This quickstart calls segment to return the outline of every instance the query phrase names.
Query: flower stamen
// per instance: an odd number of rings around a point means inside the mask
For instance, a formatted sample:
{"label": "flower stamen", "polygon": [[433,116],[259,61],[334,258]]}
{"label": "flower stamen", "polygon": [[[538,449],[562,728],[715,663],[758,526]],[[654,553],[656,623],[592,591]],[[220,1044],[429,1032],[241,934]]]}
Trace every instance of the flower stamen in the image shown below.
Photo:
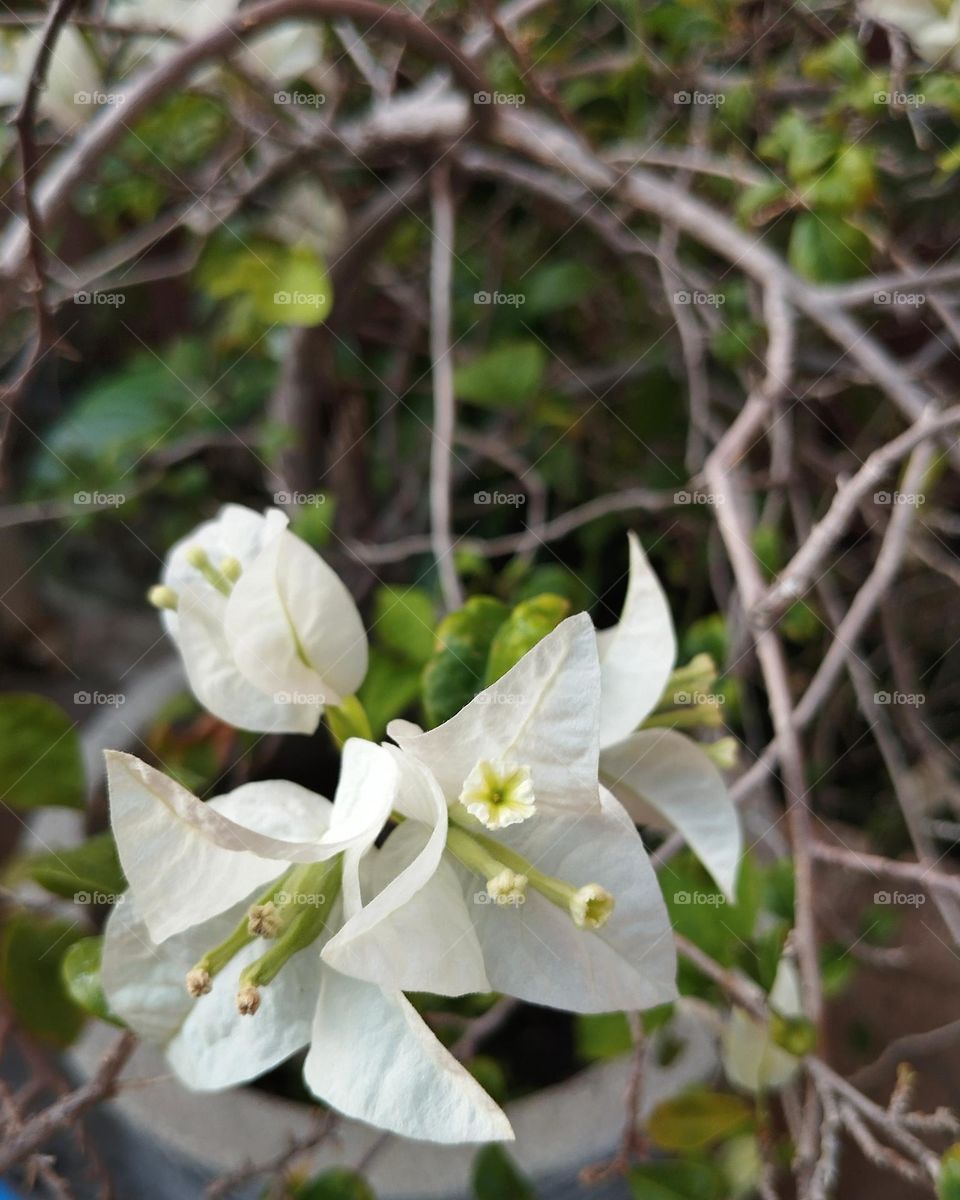
{"label": "flower stamen", "polygon": [[488,829],[499,829],[528,819],[535,814],[535,798],[530,767],[503,761],[479,760],[467,777],[458,798],[461,805]]}

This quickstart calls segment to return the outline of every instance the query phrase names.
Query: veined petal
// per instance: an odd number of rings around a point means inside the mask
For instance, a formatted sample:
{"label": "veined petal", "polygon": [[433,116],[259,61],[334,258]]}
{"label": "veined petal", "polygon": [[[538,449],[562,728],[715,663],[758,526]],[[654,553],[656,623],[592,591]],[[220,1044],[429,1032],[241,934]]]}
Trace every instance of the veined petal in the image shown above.
{"label": "veined petal", "polygon": [[368,855],[360,874],[363,893],[372,897],[323,948],[323,960],[343,973],[377,983],[386,988],[450,995],[490,991],[481,951],[457,874],[451,862],[440,860],[433,871],[407,899],[399,904],[389,890],[392,882],[409,872],[412,881],[434,857],[429,845],[434,833],[426,825],[408,820],[391,832],[383,848]]}
{"label": "veined petal", "polygon": [[225,632],[235,661],[244,675],[264,692],[316,696],[320,703],[338,704],[357,690],[367,670],[367,636],[354,601],[340,579],[315,551],[288,531],[281,532],[263,550],[234,586],[226,605]]}
{"label": "veined petal", "polygon": [[315,840],[287,841],[235,821],[229,815],[233,793],[207,805],[171,779],[131,755],[110,751],[106,755],[111,817],[120,860],[139,909],[154,941],[159,942],[224,910],[280,874],[293,862],[321,861],[337,852],[337,845],[322,842],[329,819],[329,802],[293,784],[280,782],[246,784],[240,789],[236,809],[262,829],[317,835]]}
{"label": "veined petal", "polygon": [[254,1015],[240,1016],[236,999],[241,971],[264,952],[264,943],[258,940],[241,949],[214,979],[211,992],[193,1000],[187,1016],[167,1047],[167,1059],[185,1086],[202,1091],[219,1090],[255,1078],[291,1056],[309,1042],[317,998],[321,965],[317,946],[310,946],[291,957],[277,978],[260,991],[260,1007]]}
{"label": "veined petal", "polygon": [[[643,1009],[675,999],[676,960],[673,938],[661,892],[644,846],[629,816],[611,793],[600,789],[600,812],[577,815],[560,814],[511,826],[491,836],[524,856],[540,871],[574,885],[599,884],[613,895],[616,904],[607,922],[597,930],[577,929],[570,915],[530,887],[521,906],[476,905],[472,910],[492,989],[532,1002],[577,1012],[596,1012]],[[475,889],[477,883],[460,868],[465,887]]]}
{"label": "veined petal", "polygon": [[261,732],[313,733],[322,717],[322,703],[286,701],[280,697],[293,695],[286,688],[286,680],[277,675],[269,691],[262,690],[239,670],[224,630],[228,599],[207,585],[194,583],[179,592],[177,640],[191,689],[201,704],[217,717],[236,727]]}
{"label": "veined petal", "polygon": [[513,1139],[513,1134],[506,1116],[467,1071],[447,1052],[400,992],[387,993],[375,985],[348,978],[327,967],[322,972],[321,990],[303,1077],[315,1096],[347,1115],[406,1137],[448,1143],[467,1143]]}
{"label": "veined petal", "polygon": [[602,748],[618,741],[637,728],[658,702],[666,686],[676,659],[676,641],[670,610],[662,588],[642,549],[636,534],[629,532],[630,573],[627,592],[619,623],[611,628],[597,633],[601,675],[600,741]]}
{"label": "veined petal", "polygon": [[[244,569],[252,563],[266,543],[275,537],[289,524],[286,516],[279,508],[268,509],[262,514],[244,506],[229,504],[222,507],[216,517],[200,524],[188,535],[173,545],[167,555],[161,581],[178,593],[198,582],[198,571],[188,562],[187,554],[190,547],[200,545],[212,563],[217,566],[226,558],[236,558]],[[176,612],[162,610],[162,620],[170,632],[176,636],[178,621]]]}
{"label": "veined petal", "polygon": [[387,732],[405,751],[430,768],[449,803],[457,799],[465,781],[479,762],[504,760],[530,768],[537,809],[584,811],[598,808],[596,781],[597,777],[599,702],[599,672],[594,629],[586,613],[565,619],[497,682],[479,694],[455,716],[432,731],[418,734],[408,722],[391,722]]}
{"label": "veined petal", "polygon": [[601,777],[636,822],[677,829],[713,877],[728,899],[733,900],[742,845],[742,833],[738,814],[718,769],[696,743],[676,730],[653,729],[636,732],[601,752]]}

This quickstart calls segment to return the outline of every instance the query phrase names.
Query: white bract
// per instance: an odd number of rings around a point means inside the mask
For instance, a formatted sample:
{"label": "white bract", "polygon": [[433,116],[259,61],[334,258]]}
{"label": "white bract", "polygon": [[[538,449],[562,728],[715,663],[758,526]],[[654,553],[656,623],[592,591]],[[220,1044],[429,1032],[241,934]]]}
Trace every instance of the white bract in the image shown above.
{"label": "white bract", "polygon": [[352,740],[346,744],[335,804],[287,782],[250,783],[206,803],[130,755],[108,753],[111,820],[130,891],[110,915],[104,941],[102,980],[111,1009],[145,1039],[164,1045],[171,1068],[186,1085],[198,1091],[220,1090],[253,1079],[307,1046],[303,1080],[313,1094],[343,1113],[408,1137],[447,1142],[505,1140],[513,1137],[507,1118],[464,1068],[443,1048],[400,991],[345,977],[321,961],[320,949],[342,918],[357,909],[357,898],[348,886],[340,897],[340,853],[362,854],[379,832],[398,788],[394,761],[371,743]]}
{"label": "white bract", "polygon": [[589,617],[582,613],[563,622],[503,676],[444,724],[426,734],[408,722],[394,721],[387,731],[399,745],[378,751],[397,765],[401,779],[395,809],[401,820],[378,855],[362,862],[354,851],[344,855],[344,890],[363,904],[323,949],[324,960],[348,974],[398,988],[450,995],[495,990],[533,1002],[579,1012],[640,1010],[675,998],[675,949],[659,887],[636,827],[615,797],[597,784],[600,677],[595,635]]}
{"label": "white bract", "polygon": [[601,669],[600,778],[638,823],[677,829],[729,899],[733,897],[743,837],[737,814],[718,769],[695,741],[672,729],[638,729],[662,698],[676,660],[676,640],[669,608],[662,589],[634,533],[629,534],[630,570],[628,588],[619,624],[597,633]]}
{"label": "white bract", "polygon": [[[82,33],[73,26],[68,25],[59,32],[48,67],[44,85],[38,96],[38,110],[61,131],[69,133],[90,119],[96,111],[97,104],[105,102],[103,75]],[[6,31],[0,35],[0,106],[19,104],[23,96],[29,75],[42,43],[40,29],[25,33]]]}
{"label": "white bract", "polygon": [[275,508],[262,515],[241,506],[226,505],[215,519],[204,523],[173,547],[166,560],[161,585],[151,590],[151,600],[163,610],[164,623],[178,645],[191,688],[199,701],[213,714],[238,727],[256,731],[311,733],[316,729],[326,705],[339,706],[357,690],[367,670],[368,645],[361,618],[347,589],[317,553],[287,529],[287,517]]}
{"label": "white bract", "polygon": [[[793,1078],[800,1066],[800,1059],[775,1042],[769,1023],[760,1020],[738,1006],[729,1015],[721,1041],[723,1065],[728,1078],[737,1087],[754,1093],[783,1087]],[[801,998],[801,985],[796,967],[790,957],[784,956],[780,961],[769,999],[771,1007],[780,1017],[797,1018],[804,1016]]]}

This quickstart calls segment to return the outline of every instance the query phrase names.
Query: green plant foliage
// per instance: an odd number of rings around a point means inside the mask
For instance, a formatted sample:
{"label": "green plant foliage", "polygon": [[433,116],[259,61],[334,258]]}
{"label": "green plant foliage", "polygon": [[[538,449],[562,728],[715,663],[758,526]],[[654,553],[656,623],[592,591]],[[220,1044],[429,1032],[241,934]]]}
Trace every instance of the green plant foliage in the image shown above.
{"label": "green plant foliage", "polygon": [[74,1004],[88,1014],[122,1027],[125,1023],[110,1012],[109,1005],[103,990],[101,975],[101,966],[103,943],[102,936],[83,937],[71,944],[63,957],[61,965],[62,977],[67,994]]}
{"label": "green plant foliage", "polygon": [[225,230],[210,240],[196,269],[197,286],[212,299],[230,301],[229,327],[235,332],[247,329],[252,320],[271,325],[313,326],[324,322],[332,304],[332,286],[324,264],[314,248],[304,242],[290,246],[276,240],[253,234],[245,236],[233,230]]}
{"label": "green plant foliage", "polygon": [[617,1057],[630,1051],[633,1046],[633,1040],[625,1013],[604,1013],[602,1014],[581,1014],[576,1017],[575,1030],[575,1043],[578,1058],[587,1063]]}
{"label": "green plant foliage", "polygon": [[795,218],[791,231],[788,253],[789,264],[802,275],[812,281],[822,283],[838,282],[859,277],[869,272],[872,253],[869,240],[865,234],[842,218],[829,213],[801,213]]}
{"label": "green plant foliage", "polygon": [[472,1172],[472,1200],[535,1200],[536,1192],[532,1185],[520,1172],[506,1152],[497,1144],[491,1144],[481,1148],[475,1155]]}
{"label": "green plant foliage", "polygon": [[686,1152],[704,1150],[748,1128],[753,1120],[753,1108],[747,1100],[734,1094],[716,1092],[703,1088],[697,1088],[659,1103],[650,1115],[646,1125],[647,1134],[661,1148],[676,1152]]}
{"label": "green plant foliage", "polygon": [[7,922],[0,937],[0,986],[22,1025],[36,1036],[60,1046],[69,1045],[80,1032],[85,1016],[68,995],[62,976],[62,964],[70,946],[83,936],[76,923],[50,919],[26,912],[19,912]]}
{"label": "green plant foliage", "polygon": [[24,865],[25,872],[37,883],[53,894],[71,899],[79,893],[83,894],[82,903],[96,902],[96,896],[115,897],[124,891],[126,883],[119,860],[113,835],[108,831],[88,839],[78,846],[42,854],[29,859]]}
{"label": "green plant foliage", "polygon": [[498,629],[490,646],[485,681],[485,686],[492,684],[503,675],[570,613],[570,602],[562,596],[544,594],[518,604]]}
{"label": "green plant foliage", "polygon": [[64,807],[83,808],[85,801],[85,777],[80,744],[74,723],[56,704],[40,696],[29,694],[11,694],[0,697],[0,802],[9,807],[22,810],[48,805]]}
{"label": "green plant foliage", "polygon": [[710,1164],[690,1161],[645,1162],[631,1169],[628,1180],[632,1196],[637,1200],[727,1200],[724,1191],[725,1182],[723,1174]]}
{"label": "green plant foliage", "polygon": [[374,593],[371,636],[405,662],[421,666],[429,660],[433,652],[435,637],[434,633],[435,605],[429,593],[418,587],[399,588],[383,585]]}
{"label": "green plant foliage", "polygon": [[454,716],[483,687],[490,648],[496,633],[509,614],[507,606],[497,599],[487,596],[475,596],[468,599],[464,607],[444,618],[437,630],[435,650],[423,671],[422,681],[424,712],[430,728]]}
{"label": "green plant foliage", "polygon": [[318,1175],[306,1184],[300,1186],[294,1191],[295,1200],[375,1200],[375,1193],[362,1175],[355,1171],[345,1168],[333,1168]]}
{"label": "green plant foliage", "polygon": [[456,369],[454,383],[456,394],[460,400],[491,408],[510,408],[523,406],[533,399],[541,387],[546,364],[546,350],[537,342],[529,339],[499,344],[494,348],[475,357]]}
{"label": "green plant foliage", "polygon": [[950,1146],[942,1156],[939,1175],[937,1181],[937,1192],[938,1200],[960,1200],[960,1141]]}

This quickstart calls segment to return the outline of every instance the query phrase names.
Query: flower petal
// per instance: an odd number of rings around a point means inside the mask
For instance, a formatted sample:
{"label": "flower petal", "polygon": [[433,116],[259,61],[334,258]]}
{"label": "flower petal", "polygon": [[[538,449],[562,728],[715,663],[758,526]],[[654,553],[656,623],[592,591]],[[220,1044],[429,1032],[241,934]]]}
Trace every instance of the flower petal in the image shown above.
{"label": "flower petal", "polygon": [[[595,1012],[644,1009],[674,999],[676,963],[673,939],[660,889],[643,844],[629,816],[614,797],[601,788],[600,812],[578,815],[558,814],[546,822],[538,819],[509,827],[492,837],[525,856],[538,870],[578,886],[597,882],[615,896],[615,907],[608,921],[598,930],[577,929],[570,915],[530,887],[521,906],[477,905],[473,913],[492,989],[536,1003],[578,1012]],[[475,889],[476,883],[467,876],[464,885]]]}
{"label": "flower petal", "polygon": [[317,1097],[347,1115],[406,1137],[448,1143],[484,1142],[514,1138],[506,1116],[467,1071],[447,1052],[400,992],[387,993],[375,985],[354,980],[325,967],[304,1076],[307,1085]]}
{"label": "flower petal", "polygon": [[248,679],[266,693],[301,694],[312,699],[300,703],[338,704],[356,691],[366,674],[368,650],[365,631],[354,601],[336,574],[313,549],[286,530],[269,542],[233,588],[226,607],[225,634],[239,668]]}
{"label": "flower petal", "polygon": [[[293,784],[278,782],[245,784],[233,804],[258,830],[230,818],[232,794],[206,805],[170,778],[128,754],[106,752],[111,819],[121,863],[140,912],[156,943],[225,910],[283,872],[291,862],[321,861],[339,850],[337,842],[322,840],[329,816],[329,802]],[[308,841],[280,840],[272,834],[281,831],[291,834],[306,833]]]}
{"label": "flower petal", "polygon": [[167,1059],[183,1084],[197,1091],[219,1090],[254,1078],[285,1060],[309,1042],[318,991],[321,964],[317,947],[312,945],[294,955],[270,984],[260,989],[260,1008],[254,1015],[240,1016],[236,1002],[240,972],[264,953],[265,942],[257,940],[242,949],[214,979],[211,992],[192,1001],[188,1015],[167,1047]]}
{"label": "flower petal", "polygon": [[618,741],[637,728],[658,702],[666,686],[676,658],[676,641],[670,610],[662,588],[634,533],[628,533],[630,566],[628,589],[619,623],[611,628],[597,633],[601,670],[600,745],[604,747]]}
{"label": "flower petal", "polygon": [[[458,877],[451,863],[441,860],[411,895],[413,881],[420,879],[435,854],[429,843],[437,834],[418,821],[406,821],[391,833],[383,848],[369,855],[361,876],[364,891],[374,897],[324,946],[323,959],[339,971],[393,989],[433,992],[450,996],[490,990],[479,944]],[[409,897],[398,904],[396,896],[405,894]]]}
{"label": "flower petal", "polygon": [[261,732],[312,733],[318,726],[322,713],[321,703],[282,701],[277,697],[284,694],[286,679],[276,676],[270,689],[263,691],[239,671],[224,630],[228,599],[206,585],[193,584],[179,591],[177,640],[191,689],[201,704],[217,717],[236,727]]}
{"label": "flower petal", "polygon": [[695,742],[675,730],[653,729],[637,732],[602,751],[600,765],[602,782],[614,792],[634,821],[677,829],[729,899],[733,899],[742,847],[742,833],[738,814],[719,770]]}
{"label": "flower petal", "polygon": [[[200,577],[198,571],[186,560],[189,547],[200,545],[214,566],[218,566],[225,558],[234,557],[244,569],[253,562],[265,544],[287,526],[288,519],[280,509],[272,508],[262,514],[243,506],[229,504],[222,507],[216,517],[200,524],[189,534],[173,545],[167,555],[161,581],[178,593],[197,584]],[[178,623],[177,613],[163,609],[162,618],[169,631],[175,635]],[[212,594],[217,594],[207,585]]]}
{"label": "flower petal", "polygon": [[565,619],[497,682],[479,694],[455,716],[429,733],[414,733],[408,722],[392,722],[387,731],[405,751],[430,768],[449,803],[456,800],[467,777],[480,760],[507,760],[531,768],[537,807],[581,811],[597,808],[597,734],[599,714],[599,673],[594,630],[586,613]]}

